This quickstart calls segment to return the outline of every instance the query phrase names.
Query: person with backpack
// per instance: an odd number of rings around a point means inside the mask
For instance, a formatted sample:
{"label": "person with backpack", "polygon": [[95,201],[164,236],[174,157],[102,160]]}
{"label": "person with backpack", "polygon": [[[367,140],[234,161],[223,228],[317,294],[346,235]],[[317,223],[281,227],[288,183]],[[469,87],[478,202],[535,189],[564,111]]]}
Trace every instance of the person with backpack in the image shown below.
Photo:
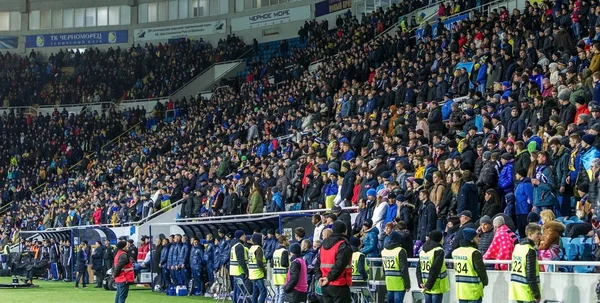
{"label": "person with backpack", "polygon": [[547,209],[553,210],[558,203],[558,201],[554,192],[556,184],[550,167],[548,164],[549,154],[545,150],[538,153],[537,160],[538,164],[535,170],[534,178],[530,179],[533,186],[533,190],[534,204],[533,211],[539,214],[542,210]]}

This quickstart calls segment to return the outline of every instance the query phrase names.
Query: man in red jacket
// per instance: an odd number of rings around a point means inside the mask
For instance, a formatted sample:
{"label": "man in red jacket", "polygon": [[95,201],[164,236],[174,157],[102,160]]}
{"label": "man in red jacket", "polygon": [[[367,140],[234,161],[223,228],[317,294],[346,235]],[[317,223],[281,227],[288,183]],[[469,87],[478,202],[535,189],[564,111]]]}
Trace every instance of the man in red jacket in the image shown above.
{"label": "man in red jacket", "polygon": [[129,284],[134,283],[134,271],[133,264],[130,259],[128,253],[128,249],[129,245],[127,241],[119,241],[117,244],[117,253],[115,254],[114,263],[113,274],[117,288],[115,303],[125,303],[128,296],[129,288]]}
{"label": "man in red jacket", "polygon": [[145,260],[146,256],[149,252],[150,242],[150,237],[146,236],[142,236],[141,239],[141,243],[142,243],[139,248],[137,256],[137,260],[138,262],[142,262]]}

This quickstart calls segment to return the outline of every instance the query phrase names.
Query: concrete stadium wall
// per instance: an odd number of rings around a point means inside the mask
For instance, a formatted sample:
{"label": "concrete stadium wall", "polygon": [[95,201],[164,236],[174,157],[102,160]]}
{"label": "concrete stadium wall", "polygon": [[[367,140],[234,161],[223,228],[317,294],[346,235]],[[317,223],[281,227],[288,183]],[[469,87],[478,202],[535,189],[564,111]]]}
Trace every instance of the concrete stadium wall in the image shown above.
{"label": "concrete stadium wall", "polygon": [[[228,14],[148,23],[138,24],[138,4],[157,1],[153,0],[103,0],[99,2],[91,0],[0,0],[0,11],[21,11],[21,31],[0,31],[1,36],[19,36],[18,48],[7,51],[22,54],[32,51],[25,46],[25,35],[33,35],[89,32],[96,31],[106,31],[129,30],[128,43],[103,44],[88,46],[103,49],[120,47],[127,48],[134,44],[133,30],[137,29],[188,24],[221,20],[227,19],[226,33],[197,36],[190,36],[191,39],[203,39],[215,44],[221,39],[226,38],[228,34],[232,34],[231,25],[231,19],[286,9],[309,5],[311,13],[311,18],[314,18],[314,4],[321,0],[306,0],[247,10],[235,13],[235,0],[220,0],[229,2]],[[103,26],[76,28],[29,30],[29,12],[35,10],[62,9],[107,6],[124,5],[131,6],[130,14],[130,25],[110,26]],[[250,44],[255,37],[259,43],[297,37],[297,31],[304,24],[303,20],[283,24],[237,31],[233,33],[244,38],[245,43]],[[49,47],[35,48],[35,51],[45,56],[58,52],[62,48],[86,48],[86,46],[64,46],[62,47]],[[336,12],[318,18],[330,20],[330,28],[335,27],[335,17],[342,12]],[[152,43],[167,42],[166,39],[152,41]]]}

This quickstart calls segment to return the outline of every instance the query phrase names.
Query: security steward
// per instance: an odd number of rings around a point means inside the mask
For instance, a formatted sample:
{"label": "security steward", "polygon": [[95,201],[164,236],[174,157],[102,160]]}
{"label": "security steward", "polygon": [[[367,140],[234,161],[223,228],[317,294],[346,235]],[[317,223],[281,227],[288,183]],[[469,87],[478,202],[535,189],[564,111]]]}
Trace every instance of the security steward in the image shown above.
{"label": "security steward", "polygon": [[382,252],[382,259],[385,276],[386,286],[388,293],[387,298],[389,303],[403,303],[406,292],[410,290],[410,279],[408,271],[407,251],[402,246],[402,237],[400,233],[396,231],[390,232],[390,234]]}
{"label": "security steward", "polygon": [[113,274],[117,288],[115,303],[125,303],[128,296],[129,288],[129,284],[134,283],[134,271],[133,264],[128,253],[128,249],[129,243],[126,241],[119,241],[117,244],[117,252],[115,255],[114,262],[115,266],[113,270]]}
{"label": "security steward", "polygon": [[260,233],[256,233],[252,235],[252,242],[253,244],[249,250],[248,255],[248,261],[249,279],[252,283],[253,290],[252,291],[252,303],[264,303],[266,299],[267,291],[265,284],[266,266],[266,261],[262,245],[262,239],[263,235]]}
{"label": "security steward", "polygon": [[539,270],[539,266],[537,257],[536,244],[539,243],[541,235],[541,227],[533,222],[526,226],[525,231],[527,238],[522,239],[520,243],[516,245],[512,255],[511,270],[511,279],[509,291],[509,299],[519,302],[541,302],[541,290]]}
{"label": "security steward", "polygon": [[284,291],[284,286],[286,283],[286,276],[289,266],[289,253],[286,248],[290,245],[289,244],[287,237],[282,235],[278,239],[279,246],[274,252],[272,260],[273,276],[273,284],[275,288],[275,294],[274,303],[283,303],[285,298]]}
{"label": "security steward", "polygon": [[445,260],[444,261],[445,252],[442,247],[443,239],[443,235],[440,231],[434,230],[429,233],[427,241],[424,243],[422,252],[419,255],[419,265],[416,270],[417,280],[421,289],[423,289],[426,303],[439,302],[443,302],[444,293],[448,292],[450,288],[449,282],[447,274]]}
{"label": "security steward", "polygon": [[483,297],[483,289],[488,283],[488,278],[486,268],[482,258],[481,252],[477,249],[479,241],[479,236],[474,228],[465,228],[462,233],[463,239],[461,240],[460,247],[452,252],[452,257],[454,261],[456,293],[457,299],[459,303],[472,302],[481,302]]}
{"label": "security steward", "polygon": [[234,285],[233,302],[238,302],[238,297],[240,293],[240,290],[237,285],[236,279],[240,278],[244,284],[248,275],[248,268],[247,264],[248,258],[248,248],[244,244],[246,241],[246,237],[245,233],[241,230],[237,230],[234,234],[234,239],[232,239],[230,244],[231,246],[230,252],[229,273],[232,278],[233,276]]}
{"label": "security steward", "polygon": [[305,261],[302,257],[301,244],[295,243],[290,246],[290,266],[288,271],[284,288],[285,294],[285,302],[292,303],[302,303],[307,301],[308,284],[307,279],[307,266]]}
{"label": "security steward", "polygon": [[364,254],[360,252],[359,248],[361,243],[360,239],[355,237],[350,238],[350,243],[353,251],[352,260],[352,278],[353,286],[366,286],[366,282],[368,278],[368,272],[369,268],[366,263],[366,259]]}
{"label": "security steward", "polygon": [[322,294],[323,303],[344,303],[351,302],[350,289],[352,285],[352,249],[346,237],[346,224],[340,221],[335,221],[332,226],[333,234],[323,241],[320,251],[315,262],[315,267],[320,269],[316,271],[315,278],[319,281],[318,284],[322,290]]}

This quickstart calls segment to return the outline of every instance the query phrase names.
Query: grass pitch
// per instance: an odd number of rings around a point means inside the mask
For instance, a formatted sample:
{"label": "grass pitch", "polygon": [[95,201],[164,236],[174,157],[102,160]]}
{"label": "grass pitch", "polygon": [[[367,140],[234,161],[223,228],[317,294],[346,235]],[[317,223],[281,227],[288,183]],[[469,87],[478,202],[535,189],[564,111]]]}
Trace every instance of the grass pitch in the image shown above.
{"label": "grass pitch", "polygon": [[[101,303],[114,302],[116,291],[107,291],[102,288],[94,288],[95,284],[90,285],[85,289],[80,288],[75,290],[74,282],[70,283],[60,282],[47,282],[34,280],[34,284],[39,285],[39,288],[24,289],[0,289],[0,302],[13,303]],[[215,302],[215,299],[196,296],[186,297],[176,297],[158,293],[153,293],[147,288],[142,288],[131,286],[127,301],[128,303],[175,302],[198,302],[202,303]],[[11,283],[12,278],[0,278],[0,283],[5,284]]]}

